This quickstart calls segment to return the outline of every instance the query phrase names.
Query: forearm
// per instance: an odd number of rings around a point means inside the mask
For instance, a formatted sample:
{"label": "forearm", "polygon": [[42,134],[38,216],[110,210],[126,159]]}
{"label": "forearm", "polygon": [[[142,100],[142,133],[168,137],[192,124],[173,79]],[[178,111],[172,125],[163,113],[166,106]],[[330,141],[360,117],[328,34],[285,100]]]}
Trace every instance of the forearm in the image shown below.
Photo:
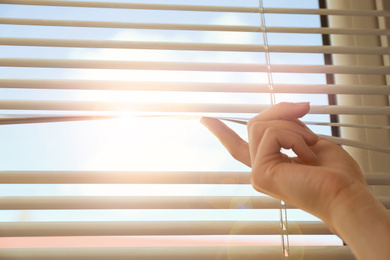
{"label": "forearm", "polygon": [[360,260],[367,260],[371,259],[382,260],[386,260],[390,259],[390,214],[382,204],[368,191],[357,196],[351,201],[346,204],[347,206],[340,207],[333,217],[333,225],[336,231],[347,244],[355,255]]}

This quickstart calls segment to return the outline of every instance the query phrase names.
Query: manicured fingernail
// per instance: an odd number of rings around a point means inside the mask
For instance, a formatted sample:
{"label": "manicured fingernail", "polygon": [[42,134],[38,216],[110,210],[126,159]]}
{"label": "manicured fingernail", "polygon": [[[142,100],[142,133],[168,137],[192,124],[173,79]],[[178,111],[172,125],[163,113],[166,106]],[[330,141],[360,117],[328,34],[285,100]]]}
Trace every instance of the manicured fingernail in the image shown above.
{"label": "manicured fingernail", "polygon": [[310,105],[310,102],[297,102],[293,104],[296,104],[294,105],[301,106],[305,106]]}

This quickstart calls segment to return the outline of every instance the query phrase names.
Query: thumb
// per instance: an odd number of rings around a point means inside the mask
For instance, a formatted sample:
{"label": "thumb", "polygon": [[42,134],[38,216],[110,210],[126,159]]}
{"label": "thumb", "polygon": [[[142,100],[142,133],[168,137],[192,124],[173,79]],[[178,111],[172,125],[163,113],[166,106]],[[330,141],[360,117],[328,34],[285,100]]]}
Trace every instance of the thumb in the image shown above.
{"label": "thumb", "polygon": [[279,120],[295,120],[302,117],[308,113],[310,109],[310,103],[308,102],[294,103],[282,102],[284,103],[279,103],[269,108],[255,117],[250,120],[251,121],[258,121]]}

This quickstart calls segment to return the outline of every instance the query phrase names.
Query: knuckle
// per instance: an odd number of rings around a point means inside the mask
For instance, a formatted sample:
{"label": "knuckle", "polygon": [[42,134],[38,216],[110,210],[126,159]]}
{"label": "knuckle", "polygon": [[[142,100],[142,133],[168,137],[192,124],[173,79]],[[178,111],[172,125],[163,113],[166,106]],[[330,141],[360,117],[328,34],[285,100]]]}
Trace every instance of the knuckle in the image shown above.
{"label": "knuckle", "polygon": [[255,117],[253,118],[252,118],[248,121],[247,126],[248,129],[251,129],[255,127],[256,128],[262,125],[264,125],[269,121],[263,121]]}
{"label": "knuckle", "polygon": [[279,134],[280,136],[279,129],[273,126],[271,126],[269,127],[264,130],[264,132],[263,136],[266,136],[268,138],[274,138],[278,136]]}
{"label": "knuckle", "polygon": [[251,128],[255,122],[256,122],[258,121],[254,118],[252,118],[247,122],[247,126],[248,130],[251,129]]}
{"label": "knuckle", "polygon": [[262,134],[263,134],[267,127],[267,123],[266,122],[258,121],[253,123],[252,123],[249,129],[248,130],[249,134],[253,135]]}
{"label": "knuckle", "polygon": [[253,165],[252,170],[251,179],[251,183],[254,188],[258,190],[261,190],[261,192],[265,192],[271,190],[274,185],[275,185],[274,180],[277,169],[276,165],[273,164],[269,162],[269,159],[265,158],[258,158],[257,162]]}
{"label": "knuckle", "polygon": [[304,139],[301,135],[294,134],[292,137],[291,142],[292,140],[292,145],[290,146],[299,145],[306,145],[306,143]]}
{"label": "knuckle", "polygon": [[272,180],[273,178],[271,173],[269,172],[253,171],[251,177],[251,183],[254,189],[255,189],[258,191],[265,193],[268,193],[266,192],[272,185]]}

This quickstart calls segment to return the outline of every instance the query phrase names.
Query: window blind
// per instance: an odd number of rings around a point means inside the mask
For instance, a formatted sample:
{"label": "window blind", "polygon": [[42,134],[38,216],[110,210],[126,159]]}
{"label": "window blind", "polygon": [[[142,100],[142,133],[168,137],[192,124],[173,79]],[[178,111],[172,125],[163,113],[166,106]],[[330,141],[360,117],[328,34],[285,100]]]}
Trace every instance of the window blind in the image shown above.
{"label": "window blind", "polygon": [[[304,120],[314,131],[345,146],[361,165],[374,192],[386,207],[390,208],[388,153],[389,79],[389,8],[384,1],[327,1],[328,8],[320,8],[309,1],[298,3],[244,1],[221,3],[165,1],[147,3],[96,1],[0,1],[1,51],[0,90],[2,94],[0,123],[5,135],[22,139],[23,129],[34,132],[53,126],[65,128],[74,121],[99,121],[96,127],[138,118],[160,123],[163,119],[195,122],[201,115],[225,119],[235,127],[271,105],[270,93],[276,101],[312,101],[310,113]],[[0,196],[0,210],[6,215],[15,214],[19,217],[1,219],[0,225],[0,241],[7,246],[0,247],[0,259],[104,259],[111,258],[156,259],[259,259],[354,259],[347,247],[340,245],[327,246],[325,241],[315,245],[294,243],[294,237],[331,236],[330,230],[319,220],[290,220],[296,210],[287,204],[285,213],[279,200],[250,192],[249,170],[234,165],[227,171],[167,170],[148,171],[151,165],[136,171],[121,171],[110,169],[85,170],[81,167],[66,171],[67,157],[57,170],[26,169],[18,163],[27,144],[14,142],[16,152],[2,151],[2,157],[16,163],[0,171],[0,184],[10,193]],[[83,194],[65,196],[28,194],[29,185],[39,185],[39,189],[93,184],[100,190],[110,190],[104,196]],[[126,210],[141,216],[98,220],[74,220],[69,212],[89,210],[95,215],[112,210]],[[110,185],[127,185],[126,189],[148,191],[118,196],[112,194],[119,187]],[[32,212],[64,215],[53,219],[28,216]],[[267,210],[275,211],[282,219],[260,220]],[[329,126],[340,127],[341,137],[330,137]],[[329,35],[331,46],[321,46],[320,35]],[[327,94],[337,95],[337,104],[327,105]],[[333,64],[323,64],[323,54],[331,54]],[[101,237],[102,244],[87,245],[85,241]],[[320,16],[327,16],[329,27],[320,27]],[[166,191],[180,185],[182,193],[173,195]],[[65,241],[66,237],[83,242],[84,247]],[[329,122],[329,115],[340,115],[340,122]],[[325,79],[327,74],[333,75],[334,83],[328,84]],[[180,220],[171,217],[182,212],[188,214]],[[276,235],[279,242],[270,245],[263,241],[272,240]],[[149,129],[139,129],[135,134],[140,136]],[[39,246],[26,246],[25,241],[31,244],[40,241]],[[96,145],[90,149],[102,150],[107,148]],[[235,214],[255,216],[235,218]],[[27,152],[33,157],[38,148]],[[135,243],[144,239],[150,242],[145,244]],[[153,125],[153,132],[163,128]],[[9,192],[14,188],[25,192]],[[283,219],[288,211],[287,224]],[[188,192],[196,186],[197,192]],[[147,214],[157,214],[150,219]],[[261,243],[259,236],[266,236]],[[127,238],[125,245],[119,243]]]}

